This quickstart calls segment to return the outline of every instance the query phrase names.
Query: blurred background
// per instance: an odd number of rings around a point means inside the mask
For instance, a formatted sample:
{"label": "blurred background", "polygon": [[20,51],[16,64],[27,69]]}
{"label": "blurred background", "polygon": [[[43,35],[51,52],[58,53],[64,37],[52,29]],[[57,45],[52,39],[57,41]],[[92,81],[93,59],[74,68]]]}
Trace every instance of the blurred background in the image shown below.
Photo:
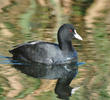
{"label": "blurred background", "polygon": [[[8,52],[13,46],[25,42],[35,40],[41,40],[51,42],[57,42],[56,36],[59,26],[65,23],[70,23],[74,25],[78,33],[83,37],[83,41],[79,41],[73,40],[73,44],[78,52],[79,60],[87,63],[79,68],[79,72],[76,78],[71,82],[71,86],[74,87],[80,86],[80,89],[73,94],[70,98],[70,100],[110,100],[110,77],[109,79],[110,73],[110,0],[0,0],[0,55],[11,56]],[[9,65],[0,64],[0,100],[59,100],[54,92],[55,85],[57,80],[36,79],[28,76],[13,68]]]}

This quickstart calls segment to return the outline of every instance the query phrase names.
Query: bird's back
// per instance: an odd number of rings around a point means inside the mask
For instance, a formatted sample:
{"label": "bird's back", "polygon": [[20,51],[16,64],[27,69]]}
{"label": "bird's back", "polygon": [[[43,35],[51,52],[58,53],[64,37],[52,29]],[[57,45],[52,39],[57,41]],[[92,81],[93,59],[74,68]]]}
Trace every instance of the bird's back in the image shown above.
{"label": "bird's back", "polygon": [[75,51],[71,53],[70,54],[69,56],[65,56],[62,51],[59,47],[59,45],[54,43],[45,42],[33,41],[35,42],[30,42],[15,46],[15,48],[14,49],[9,51],[9,52],[13,54],[13,59],[16,60],[21,60],[27,62],[38,62],[48,64],[60,64],[65,63],[69,61],[70,63],[73,59],[74,61],[77,60],[77,55],[76,51]]}
{"label": "bird's back", "polygon": [[22,60],[30,62],[35,62],[48,63],[52,63],[53,61],[54,60],[60,57],[61,59],[61,51],[58,45],[53,43],[43,42],[39,42],[35,41],[37,42],[31,42],[15,46],[15,47],[14,49],[9,51],[9,52],[13,54],[13,58],[18,60]]}

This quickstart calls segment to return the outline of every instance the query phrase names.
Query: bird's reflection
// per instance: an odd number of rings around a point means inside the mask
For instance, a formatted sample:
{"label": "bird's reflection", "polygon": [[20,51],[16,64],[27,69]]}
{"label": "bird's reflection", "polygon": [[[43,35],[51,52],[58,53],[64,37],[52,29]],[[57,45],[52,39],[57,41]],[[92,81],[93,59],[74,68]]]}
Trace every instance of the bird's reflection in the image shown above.
{"label": "bird's reflection", "polygon": [[28,75],[36,78],[49,79],[58,79],[57,84],[56,82],[55,93],[59,96],[57,97],[65,100],[69,100],[69,96],[71,96],[71,94],[72,88],[69,86],[72,80],[76,75],[78,71],[78,67],[76,62],[73,62],[64,64],[54,65],[56,64],[52,65],[47,65],[39,63],[36,63],[32,62],[34,63],[19,65],[13,65],[15,68]]}

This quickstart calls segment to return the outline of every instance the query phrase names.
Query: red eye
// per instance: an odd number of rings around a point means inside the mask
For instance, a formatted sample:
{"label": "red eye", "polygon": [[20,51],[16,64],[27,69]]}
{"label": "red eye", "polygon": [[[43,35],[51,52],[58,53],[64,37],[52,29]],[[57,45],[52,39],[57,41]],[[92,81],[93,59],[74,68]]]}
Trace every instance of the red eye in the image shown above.
{"label": "red eye", "polygon": [[72,29],[69,29],[69,32],[72,32]]}

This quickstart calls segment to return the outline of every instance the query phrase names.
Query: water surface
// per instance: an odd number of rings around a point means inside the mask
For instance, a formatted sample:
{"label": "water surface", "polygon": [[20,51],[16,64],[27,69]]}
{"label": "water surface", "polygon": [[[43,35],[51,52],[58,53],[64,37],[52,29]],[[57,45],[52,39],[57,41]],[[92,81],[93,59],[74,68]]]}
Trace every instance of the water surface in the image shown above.
{"label": "water surface", "polygon": [[[67,7],[65,7],[65,3],[60,3],[53,0],[42,5],[43,4],[38,1],[32,0],[27,1],[25,0],[24,1],[20,0],[19,1],[15,0],[15,2],[12,2],[8,5],[4,6],[1,19],[2,18],[3,19],[0,24],[0,54],[8,56],[12,56],[8,52],[8,50],[12,48],[14,45],[29,41],[36,40],[41,40],[51,42],[56,42],[57,44],[57,31],[59,26],[64,23],[69,23],[74,24],[75,27],[79,34],[83,37],[84,41],[73,40],[73,46],[74,44],[76,50],[78,51],[79,61],[84,62],[87,64],[80,67],[79,68],[79,72],[76,78],[71,82],[71,86],[74,87],[80,87],[80,88],[75,94],[70,97],[70,100],[83,100],[81,99],[88,100],[109,100],[110,96],[109,95],[109,89],[110,91],[109,84],[110,80],[108,79],[109,73],[109,67],[110,63],[108,63],[110,60],[109,49],[110,51],[109,44],[110,40],[109,38],[110,33],[109,29],[110,23],[108,22],[109,20],[109,14],[110,16],[109,8],[105,9],[101,12],[102,14],[100,19],[100,16],[96,18],[92,27],[86,27],[88,26],[87,21],[84,19],[86,15],[87,17],[86,10],[89,7],[92,2],[92,0],[89,1],[85,0],[83,1],[77,0],[73,2],[69,3],[67,1]],[[11,67],[11,65],[7,65],[1,64],[0,67],[0,98],[4,99],[9,100],[9,99],[14,100],[14,99],[19,100],[21,97],[21,100],[43,100],[46,98],[49,100],[56,100],[58,99],[54,91],[56,80],[42,80],[28,76]],[[0,58],[2,61],[3,59]]]}

